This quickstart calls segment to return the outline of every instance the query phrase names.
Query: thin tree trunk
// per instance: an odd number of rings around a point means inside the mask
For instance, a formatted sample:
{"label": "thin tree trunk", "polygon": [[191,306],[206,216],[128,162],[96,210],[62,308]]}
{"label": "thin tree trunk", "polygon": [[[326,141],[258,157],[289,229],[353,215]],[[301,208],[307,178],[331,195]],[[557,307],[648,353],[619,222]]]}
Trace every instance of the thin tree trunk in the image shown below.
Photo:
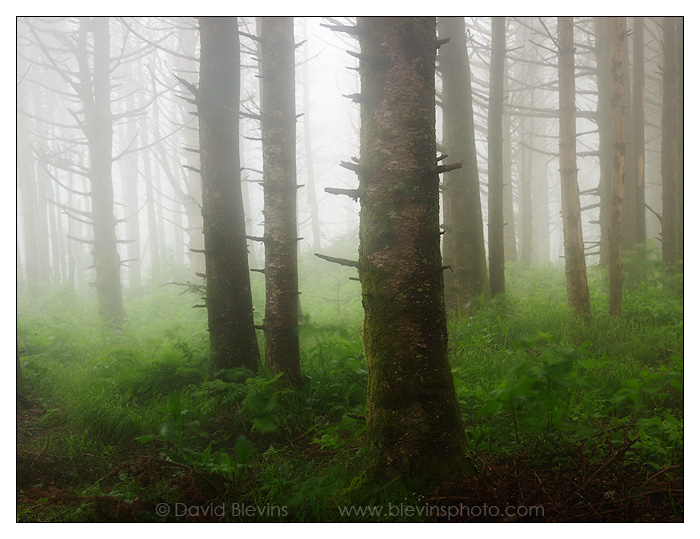
{"label": "thin tree trunk", "polygon": [[[185,188],[183,203],[187,217],[187,226],[186,231],[188,235],[187,254],[189,260],[190,278],[197,281],[205,272],[205,263],[203,251],[202,212],[201,213],[202,187],[201,175],[197,172],[200,168],[199,149],[198,122],[196,117],[193,118],[181,107],[182,129],[184,146],[189,149],[188,154],[188,163],[191,169],[182,172]],[[192,31],[180,32],[181,40],[181,47],[185,53],[194,56],[196,47],[196,33]],[[176,59],[177,64],[182,72],[188,72],[196,69],[196,63],[188,60]]]}
{"label": "thin tree trunk", "polygon": [[599,150],[600,176],[598,190],[600,201],[599,219],[600,223],[600,265],[608,266],[610,249],[609,243],[611,186],[612,180],[612,150],[613,146],[612,137],[611,108],[612,94],[611,67],[610,63],[611,47],[610,21],[608,17],[595,17],[596,41],[595,45],[597,69],[598,98],[596,115],[599,134]]}
{"label": "thin tree trunk", "polygon": [[[160,280],[161,263],[160,238],[156,213],[156,199],[154,187],[154,179],[150,143],[153,137],[150,132],[152,119],[144,114],[139,123],[139,131],[140,143],[144,149],[139,153],[141,161],[140,168],[145,187],[149,253],[150,257],[150,279],[153,284],[159,284]],[[145,87],[146,82],[142,70],[138,70],[138,78],[140,86]],[[143,98],[144,104],[149,97],[144,94]]]}
{"label": "thin tree trunk", "polygon": [[[624,193],[623,198],[621,247],[623,252],[630,252],[634,250],[637,244],[636,187],[636,169],[635,160],[629,160],[624,172],[623,189]],[[625,104],[623,113],[624,121],[624,132],[627,139],[625,144],[629,147],[633,145],[632,139],[634,138],[633,129],[631,82],[630,65],[629,40],[625,39],[623,45],[622,65],[623,73],[623,100]],[[626,17],[621,17],[623,32],[626,36],[629,31]],[[634,271],[635,267],[629,267],[629,271]]]}
{"label": "thin tree trunk", "polygon": [[[35,165],[28,134],[28,117],[20,113],[17,118],[17,183],[21,214],[19,216],[22,229],[22,245],[24,256],[24,277],[27,284],[33,286],[42,280],[42,273],[40,265],[40,257],[38,240],[39,236],[37,218],[38,208],[36,186]],[[26,92],[20,90],[17,94],[18,110],[26,110]]]}
{"label": "thin tree trunk", "polygon": [[199,119],[200,152],[203,193],[202,212],[205,244],[207,308],[213,366],[215,370],[240,367],[256,370],[260,357],[253,321],[253,311],[245,232],[245,220],[241,188],[239,149],[240,47],[236,17],[203,17],[199,19],[201,47],[199,92],[197,100]]}
{"label": "thin tree trunk", "polygon": [[623,198],[624,162],[625,141],[624,136],[624,101],[622,53],[625,36],[621,17],[611,17],[612,46],[611,50],[612,96],[612,118],[613,136],[612,177],[610,207],[611,212],[609,238],[610,259],[609,264],[609,279],[610,283],[609,300],[609,311],[612,316],[620,317],[621,311],[623,275],[622,270],[621,241],[621,226]]}
{"label": "thin tree trunk", "polygon": [[[35,211],[34,216],[36,227],[36,235],[35,239],[37,246],[39,280],[44,283],[51,283],[50,237],[48,219],[48,205],[47,186],[51,179],[45,168],[40,161],[41,157],[48,154],[48,149],[45,142],[49,135],[46,129],[46,124],[38,120],[35,125],[37,143],[34,148],[33,164],[34,184],[32,193],[35,197]],[[48,101],[51,94],[46,92],[36,92],[33,104],[35,115],[47,114],[51,118],[55,109],[42,99],[44,95]]]}
{"label": "thin tree trunk", "polygon": [[[482,214],[471,90],[471,76],[466,41],[464,17],[439,17],[438,22],[439,38],[451,40],[440,48],[439,57],[443,86],[442,96],[443,110],[443,149],[452,161],[464,163],[462,167],[444,174],[445,212],[449,217],[443,239],[446,253],[451,257],[444,260],[445,265],[451,265],[454,271],[450,272],[455,293],[454,312],[460,316],[473,299],[482,294],[489,295],[488,276],[484,242]],[[450,291],[446,289],[446,303]]]}
{"label": "thin tree trunk", "polygon": [[662,127],[662,154],[661,158],[662,184],[662,259],[670,271],[675,271],[678,260],[677,219],[677,208],[678,169],[676,161],[678,157],[677,138],[679,113],[678,108],[679,98],[678,77],[679,67],[677,62],[678,34],[678,26],[676,17],[663,17],[663,82]]}
{"label": "thin tree trunk", "polygon": [[294,19],[290,17],[262,17],[260,30],[261,122],[263,157],[265,276],[266,295],[264,327],[266,368],[273,373],[283,373],[292,385],[301,386],[301,378],[298,327],[299,298],[297,261],[296,166],[295,64],[294,57]]}
{"label": "thin tree trunk", "polygon": [[[503,216],[504,224],[504,253],[505,261],[510,262],[517,262],[518,257],[517,253],[516,224],[514,208],[514,196],[512,176],[512,147],[511,132],[512,116],[508,112],[504,112],[502,121],[503,125],[503,196],[504,212]],[[508,77],[504,76],[504,88],[505,100],[509,100]],[[503,69],[506,76],[508,72],[507,66]]]}
{"label": "thin tree trunk", "polygon": [[633,166],[627,168],[634,170],[635,194],[636,232],[636,243],[643,247],[646,242],[645,171],[645,128],[644,95],[645,74],[644,69],[644,17],[634,17],[633,26],[633,58],[632,115],[633,120],[632,133],[632,160]]}
{"label": "thin tree trunk", "polygon": [[503,111],[504,89],[505,35],[505,17],[492,17],[492,40],[488,118],[488,240],[489,262],[489,278],[491,295],[494,296],[505,293],[505,263],[504,240],[503,199],[503,127],[502,123]]}
{"label": "thin tree trunk", "polygon": [[447,356],[447,335],[439,236],[439,170],[435,162],[435,76],[436,26],[434,18],[383,17],[359,17],[358,25],[361,50],[360,73],[362,85],[360,183],[360,247],[359,268],[365,317],[363,337],[369,375],[367,402],[367,434],[370,456],[366,477],[380,481],[399,476],[410,486],[421,490],[465,470],[465,437]]}
{"label": "thin tree trunk", "polygon": [[[93,264],[95,271],[95,280],[93,284],[97,292],[99,315],[104,321],[119,327],[126,317],[123,305],[122,290],[120,273],[121,267],[121,259],[117,249],[116,226],[112,177],[112,145],[113,131],[110,95],[111,88],[110,73],[110,46],[109,19],[105,17],[95,17],[90,20],[82,19],[80,30],[85,41],[88,24],[94,35],[93,69],[90,74],[87,43],[83,41],[82,56],[80,60],[84,89],[83,100],[85,119],[85,131],[87,136],[90,160],[90,171],[93,235],[92,246]],[[91,85],[92,92],[87,92]]]}
{"label": "thin tree trunk", "polygon": [[[139,219],[140,207],[138,195],[138,170],[137,163],[139,158],[135,155],[126,155],[119,160],[125,201],[125,211],[127,216],[126,227],[126,236],[130,242],[127,247],[128,269],[128,285],[130,289],[137,290],[141,285],[141,268],[140,251],[141,247]],[[122,147],[127,148],[137,135],[133,122],[127,122],[122,129]],[[127,110],[134,110],[136,105],[131,94],[126,98]]]}
{"label": "thin tree trunk", "polygon": [[[321,246],[320,239],[320,235],[319,214],[315,182],[314,160],[311,141],[311,115],[309,69],[308,45],[304,45],[304,55],[302,69],[303,98],[304,154],[307,178],[306,185],[307,202],[309,206],[311,224],[313,247],[315,252],[319,251]],[[302,18],[304,35],[302,39],[307,40],[307,26],[308,22],[306,17]]]}
{"label": "thin tree trunk", "polygon": [[573,30],[573,17],[558,17],[559,74],[559,158],[560,166],[564,245],[568,303],[569,307],[585,319],[590,316],[590,301],[587,278],[582,229],[576,158],[576,122],[574,45]]}

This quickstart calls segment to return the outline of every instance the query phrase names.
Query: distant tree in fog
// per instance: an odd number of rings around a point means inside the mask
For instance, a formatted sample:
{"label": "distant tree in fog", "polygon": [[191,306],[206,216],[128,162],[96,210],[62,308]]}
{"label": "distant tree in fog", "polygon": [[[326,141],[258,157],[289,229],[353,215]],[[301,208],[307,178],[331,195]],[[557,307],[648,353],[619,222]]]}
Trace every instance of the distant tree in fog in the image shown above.
{"label": "distant tree in fog", "polygon": [[482,214],[472,101],[471,75],[466,40],[464,17],[438,17],[438,32],[441,40],[450,40],[439,48],[438,58],[442,82],[443,135],[442,149],[452,162],[463,162],[463,167],[443,173],[444,198],[446,207],[445,213],[449,218],[445,225],[443,256],[445,264],[452,266],[451,287],[446,287],[446,301],[449,310],[462,314],[472,300],[482,294],[489,295],[488,276],[484,242]]}

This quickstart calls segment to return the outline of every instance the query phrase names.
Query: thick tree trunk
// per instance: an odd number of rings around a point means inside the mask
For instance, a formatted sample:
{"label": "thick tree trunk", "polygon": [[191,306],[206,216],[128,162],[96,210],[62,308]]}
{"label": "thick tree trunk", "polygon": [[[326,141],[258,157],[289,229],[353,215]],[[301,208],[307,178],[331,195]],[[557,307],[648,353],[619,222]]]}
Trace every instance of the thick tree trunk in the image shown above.
{"label": "thick tree trunk", "polygon": [[679,210],[682,206],[682,198],[678,192],[680,186],[679,175],[680,168],[678,161],[680,155],[679,138],[682,128],[682,120],[680,104],[682,97],[679,83],[682,66],[678,62],[680,20],[676,17],[663,17],[663,92],[662,115],[662,149],[661,162],[662,184],[662,233],[662,259],[670,271],[676,272],[679,258],[678,249],[680,242],[678,238]]}
{"label": "thick tree trunk", "polygon": [[584,318],[590,317],[590,301],[587,278],[582,229],[576,158],[576,119],[574,45],[573,32],[573,17],[558,17],[559,74],[559,158],[560,166],[564,246],[568,304],[571,309]]}
{"label": "thick tree trunk", "polygon": [[612,316],[620,316],[621,311],[623,278],[621,248],[621,227],[623,198],[624,194],[623,187],[625,163],[624,158],[625,149],[624,128],[624,101],[622,53],[625,36],[621,17],[611,17],[611,29],[612,45],[611,49],[612,127],[613,136],[612,143],[612,175],[610,207],[609,251],[610,249],[609,270],[610,289],[609,294],[609,311]]}
{"label": "thick tree trunk", "polygon": [[488,240],[489,262],[489,278],[491,295],[494,296],[505,293],[505,263],[504,240],[503,199],[503,127],[502,123],[504,92],[505,34],[505,17],[492,17],[492,40],[488,118]]}
{"label": "thick tree trunk", "polygon": [[204,17],[199,19],[201,47],[199,92],[197,100],[199,119],[200,152],[203,193],[202,208],[205,247],[207,304],[210,341],[214,369],[245,367],[256,370],[260,357],[254,326],[241,185],[239,149],[240,47],[236,17]]}
{"label": "thick tree trunk", "polygon": [[489,295],[488,276],[485,252],[480,192],[471,91],[471,77],[463,17],[439,17],[438,22],[439,38],[451,40],[440,48],[439,60],[442,77],[443,129],[443,149],[451,161],[464,163],[461,168],[445,173],[443,178],[447,214],[449,218],[443,241],[452,259],[444,263],[452,266],[456,314],[461,315],[474,298],[482,294]]}
{"label": "thick tree trunk", "polygon": [[[113,204],[112,159],[112,117],[110,97],[110,48],[109,19],[105,17],[96,17],[89,21],[83,20],[80,25],[91,25],[94,36],[94,53],[92,75],[89,70],[87,43],[84,51],[84,55],[80,62],[84,85],[83,102],[85,117],[85,131],[87,136],[90,160],[89,176],[91,183],[91,209],[93,228],[92,252],[95,277],[94,285],[97,292],[99,315],[104,321],[117,326],[122,324],[126,316],[123,305],[121,279],[120,280],[121,260],[117,249],[116,226]],[[88,91],[91,84],[92,93]]]}
{"label": "thick tree trunk", "polygon": [[363,337],[369,372],[367,404],[367,435],[370,446],[370,460],[366,475],[375,481],[400,476],[405,484],[421,489],[455,475],[466,468],[464,433],[447,356],[447,337],[439,227],[439,170],[436,164],[435,119],[435,77],[436,26],[434,18],[384,17],[359,17],[358,22],[361,49],[360,72],[362,86],[360,184],[360,246],[359,267],[365,316]]}
{"label": "thick tree trunk", "polygon": [[263,157],[265,276],[266,295],[264,327],[266,368],[273,373],[284,373],[290,383],[296,386],[301,384],[298,324],[299,297],[297,260],[296,169],[295,67],[294,54],[294,19],[290,17],[262,17],[260,30],[261,122]]}
{"label": "thick tree trunk", "polygon": [[610,18],[606,17],[595,17],[595,28],[596,40],[595,44],[597,71],[598,98],[596,115],[599,134],[599,150],[600,176],[598,190],[600,201],[599,219],[600,223],[600,265],[608,266],[610,249],[609,244],[611,186],[612,180],[612,152],[613,144],[612,140],[611,105],[612,98],[610,57],[611,49]]}

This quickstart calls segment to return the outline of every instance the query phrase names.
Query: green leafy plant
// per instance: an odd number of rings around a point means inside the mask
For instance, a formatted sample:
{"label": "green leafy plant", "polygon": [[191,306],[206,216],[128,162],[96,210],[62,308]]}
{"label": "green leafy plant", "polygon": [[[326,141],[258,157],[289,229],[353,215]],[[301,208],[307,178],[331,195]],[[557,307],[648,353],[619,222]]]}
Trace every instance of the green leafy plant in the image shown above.
{"label": "green leafy plant", "polygon": [[158,435],[147,435],[139,438],[140,442],[145,443],[160,440],[164,441],[169,446],[162,449],[163,453],[172,460],[195,468],[215,473],[238,476],[246,469],[254,450],[253,444],[245,436],[238,436],[234,448],[234,456],[224,452],[213,452],[210,444],[204,451],[199,452],[189,447],[186,440],[186,430],[191,429],[197,430],[200,424],[196,421],[187,421],[188,410],[183,408],[183,402],[177,394],[170,394],[167,400],[167,420]]}

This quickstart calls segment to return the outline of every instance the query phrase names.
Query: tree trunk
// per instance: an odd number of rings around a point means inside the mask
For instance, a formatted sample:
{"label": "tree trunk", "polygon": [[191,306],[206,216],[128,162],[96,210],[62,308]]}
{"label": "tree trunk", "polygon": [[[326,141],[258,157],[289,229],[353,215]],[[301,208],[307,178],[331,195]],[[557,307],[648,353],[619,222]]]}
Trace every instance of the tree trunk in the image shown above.
{"label": "tree trunk", "polygon": [[474,298],[484,293],[488,295],[488,275],[485,252],[481,203],[471,90],[471,77],[464,21],[463,17],[439,17],[438,22],[439,38],[451,40],[439,50],[439,60],[442,77],[443,129],[443,149],[451,161],[464,163],[461,168],[445,173],[443,177],[446,206],[449,221],[443,240],[452,256],[452,261],[444,263],[451,265],[456,299],[456,314],[460,316]]}
{"label": "tree trunk", "polygon": [[439,170],[436,165],[435,116],[435,76],[436,26],[434,18],[383,17],[359,17],[358,24],[361,49],[360,72],[362,86],[360,184],[360,246],[359,267],[365,316],[363,337],[369,372],[367,403],[367,434],[371,456],[366,477],[381,481],[400,476],[405,484],[422,490],[466,469],[465,437],[447,356],[447,337],[439,227]]}
{"label": "tree trunk", "polygon": [[[34,158],[29,140],[29,127],[26,115],[18,114],[17,119],[17,177],[18,197],[21,204],[19,208],[21,212],[18,221],[22,230],[22,248],[24,256],[24,280],[30,286],[34,286],[48,275],[48,271],[42,271],[39,241],[40,236],[37,217],[38,207]],[[26,110],[26,91],[17,91],[18,110]]]}
{"label": "tree trunk", "polygon": [[[113,204],[112,161],[112,117],[110,95],[111,88],[110,73],[110,48],[109,19],[105,17],[96,17],[89,21],[82,19],[80,32],[83,34],[81,66],[81,78],[83,82],[83,102],[85,118],[85,131],[88,141],[90,166],[89,175],[91,183],[91,210],[93,229],[92,252],[95,275],[94,285],[97,292],[99,315],[104,321],[117,326],[122,324],[126,316],[123,305],[122,288],[120,276],[121,262],[117,247],[116,226]],[[94,36],[94,55],[91,75],[88,58],[88,47],[85,41],[87,32],[86,25],[91,25]]]}
{"label": "tree trunk", "polygon": [[206,299],[213,366],[215,370],[240,367],[256,370],[260,356],[253,321],[253,312],[245,232],[245,222],[241,189],[239,147],[240,47],[236,17],[204,17],[199,19],[201,47],[200,66],[200,83],[197,101],[198,106],[202,187],[202,210],[206,268]]}
{"label": "tree trunk", "polygon": [[676,270],[682,274],[683,268],[684,242],[684,122],[683,90],[684,86],[684,19],[680,16],[676,21],[677,34],[676,49],[677,81],[676,101],[677,105],[676,118],[676,152],[677,156],[676,163],[676,239],[677,244],[676,253],[677,259]]}
{"label": "tree trunk", "polygon": [[[624,168],[623,191],[624,190],[621,231],[621,248],[623,252],[630,252],[634,250],[637,244],[636,187],[636,171],[635,161],[628,161],[628,166]],[[632,114],[631,75],[628,40],[626,38],[623,43],[622,64],[624,109],[623,113],[624,123],[624,133],[627,138],[626,146],[631,147],[633,136],[632,126],[633,119]],[[627,35],[629,31],[626,17],[621,17],[623,34]],[[629,271],[634,271],[635,267],[629,267]]]}
{"label": "tree trunk", "polygon": [[600,201],[599,219],[600,223],[600,265],[608,266],[610,249],[609,243],[611,186],[612,180],[612,152],[613,144],[612,140],[611,105],[612,100],[610,55],[611,51],[610,19],[606,17],[595,17],[596,38],[595,47],[596,54],[598,97],[596,114],[599,134],[599,150],[600,176],[598,190]]}
{"label": "tree trunk", "polygon": [[612,125],[613,129],[612,174],[610,208],[611,212],[610,217],[609,244],[610,255],[609,264],[609,279],[610,283],[609,300],[609,311],[611,315],[619,317],[621,312],[623,275],[622,270],[621,243],[621,226],[623,195],[625,138],[624,140],[624,101],[622,53],[625,36],[621,17],[611,17],[611,29],[612,45],[611,49],[612,97]]}
{"label": "tree trunk", "polygon": [[[508,112],[504,112],[502,121],[503,127],[503,152],[502,156],[503,162],[503,196],[504,212],[503,216],[504,226],[504,257],[506,262],[517,262],[518,258],[517,253],[517,244],[514,205],[514,196],[512,175],[512,163],[513,155],[512,148],[511,127],[513,119],[512,115]],[[508,77],[504,76],[504,89],[505,99],[509,100]],[[507,66],[504,70],[504,74],[507,75],[508,71]]]}
{"label": "tree trunk", "polygon": [[[320,235],[319,214],[315,181],[314,161],[311,140],[311,115],[309,69],[308,44],[304,44],[304,55],[302,68],[303,84],[303,108],[304,114],[303,118],[304,134],[304,159],[307,179],[306,186],[307,202],[309,206],[312,236],[314,252],[318,252],[321,248]],[[307,40],[307,28],[308,20],[305,16],[302,20],[304,35],[303,39]]]}
{"label": "tree trunk", "polygon": [[[150,144],[153,138],[150,133],[150,128],[153,118],[143,114],[139,123],[139,131],[140,143],[144,149],[139,152],[141,161],[140,165],[141,175],[144,181],[145,188],[149,253],[150,257],[150,279],[152,284],[156,285],[160,284],[161,259],[160,238],[156,213],[156,199],[154,189],[154,179]],[[138,70],[139,86],[145,87],[145,80],[142,70]],[[148,96],[144,93],[142,106],[146,104]]]}
{"label": "tree trunk", "polygon": [[490,65],[490,82],[488,116],[488,240],[489,262],[489,278],[491,295],[494,296],[505,293],[505,263],[504,240],[503,199],[503,127],[502,123],[503,111],[504,89],[505,35],[505,17],[492,17],[492,45]]}
{"label": "tree trunk", "polygon": [[568,306],[583,318],[590,317],[590,301],[587,278],[582,229],[576,158],[576,122],[574,44],[573,33],[573,17],[558,17],[559,90],[559,158],[560,166],[564,245]]}
{"label": "tree trunk", "polygon": [[632,166],[628,168],[633,170],[635,187],[636,243],[643,247],[646,243],[645,170],[645,128],[644,95],[645,74],[644,69],[644,17],[634,17],[633,26],[633,67],[632,100]]}
{"label": "tree trunk", "polygon": [[273,373],[284,373],[290,383],[296,386],[301,385],[298,322],[299,299],[297,259],[296,170],[296,131],[295,98],[294,19],[290,17],[262,17],[260,30],[261,122],[263,157],[265,276],[266,297],[264,327],[266,368]]}
{"label": "tree trunk", "polygon": [[[124,193],[125,205],[125,211],[128,219],[126,223],[126,237],[130,242],[127,247],[128,269],[128,285],[131,290],[138,290],[141,285],[141,271],[140,248],[141,244],[139,214],[140,207],[138,193],[138,155],[128,155],[120,158],[119,163],[122,180],[122,189]],[[133,122],[127,122],[121,128],[121,146],[126,149],[138,135]],[[135,110],[134,96],[131,94],[126,98],[127,110]]]}
{"label": "tree trunk", "polygon": [[[187,112],[181,102],[180,107],[183,126],[183,144],[188,150],[188,162],[191,169],[183,169],[182,176],[183,182],[186,186],[182,201],[187,215],[187,255],[189,260],[190,278],[196,282],[205,272],[205,262],[203,252],[203,239],[201,206],[202,194],[201,177],[197,171],[201,168],[198,149],[199,145],[198,126],[198,120]],[[192,31],[179,32],[181,47],[185,54],[194,56],[196,48],[196,32]],[[195,62],[177,57],[176,64],[183,74],[197,69]]]}
{"label": "tree trunk", "polygon": [[663,17],[663,91],[662,114],[662,150],[661,161],[662,183],[662,260],[671,272],[675,272],[679,261],[678,250],[680,243],[678,236],[679,210],[682,206],[682,198],[679,194],[679,171],[683,169],[679,166],[680,148],[679,133],[682,133],[682,120],[680,103],[682,98],[681,88],[679,84],[682,67],[678,62],[679,32],[681,23],[677,17]]}

